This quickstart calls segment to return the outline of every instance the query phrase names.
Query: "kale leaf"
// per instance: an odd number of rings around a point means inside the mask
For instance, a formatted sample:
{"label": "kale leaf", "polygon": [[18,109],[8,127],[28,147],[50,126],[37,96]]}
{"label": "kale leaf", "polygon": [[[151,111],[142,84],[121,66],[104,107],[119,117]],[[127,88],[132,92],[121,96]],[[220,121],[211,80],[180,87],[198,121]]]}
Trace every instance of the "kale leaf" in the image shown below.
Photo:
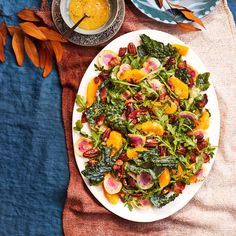
{"label": "kale leaf", "polygon": [[160,208],[172,201],[179,195],[175,193],[171,193],[173,194],[164,195],[164,196],[153,195],[150,199],[151,201],[154,206]]}
{"label": "kale leaf", "polygon": [[189,80],[189,79],[191,76],[186,69],[179,69],[179,68],[175,70],[175,76],[185,83],[188,84]]}
{"label": "kale leaf", "polygon": [[105,105],[101,102],[97,100],[91,105],[93,106],[91,106],[85,110],[85,114],[88,121],[90,125],[95,125],[95,118],[99,116],[103,113],[104,113],[105,109]]}
{"label": "kale leaf", "polygon": [[142,39],[143,46],[141,50],[142,50],[142,54],[145,50],[150,56],[155,57],[161,61],[159,62],[164,62],[166,58],[172,56],[176,56],[177,54],[178,53],[176,48],[175,48],[171,45],[170,44],[164,45],[164,43],[154,40],[153,40],[149,37],[147,35],[143,34],[144,35],[140,35],[141,41]]}
{"label": "kale leaf", "polygon": [[112,167],[115,163],[116,159],[116,157],[111,157],[111,148],[104,147],[101,151],[101,159],[96,166],[90,166],[88,165],[84,168],[86,169],[82,171],[82,174],[89,180],[90,184],[95,185],[99,184],[104,178],[104,174],[108,172],[112,171]]}
{"label": "kale leaf", "polygon": [[196,81],[196,85],[200,90],[204,91],[208,89],[210,85],[209,80],[210,74],[209,72],[205,72],[207,73],[199,74],[197,77]]}

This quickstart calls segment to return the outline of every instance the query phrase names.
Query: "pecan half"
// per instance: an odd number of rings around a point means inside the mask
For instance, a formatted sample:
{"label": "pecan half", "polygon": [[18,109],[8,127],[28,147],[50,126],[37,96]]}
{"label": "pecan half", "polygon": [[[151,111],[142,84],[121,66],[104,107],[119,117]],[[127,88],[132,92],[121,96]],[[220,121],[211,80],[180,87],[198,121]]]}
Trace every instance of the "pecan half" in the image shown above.
{"label": "pecan half", "polygon": [[99,127],[100,126],[104,123],[106,116],[106,114],[104,113],[102,114],[96,118],[96,123]]}
{"label": "pecan half", "polygon": [[107,98],[107,90],[104,86],[100,91],[100,94],[99,95],[102,102],[105,103]]}
{"label": "pecan half", "polygon": [[104,141],[106,141],[108,138],[111,132],[111,129],[109,128],[107,128],[102,135],[101,139]]}
{"label": "pecan half", "polygon": [[83,157],[88,158],[93,158],[98,156],[99,154],[99,150],[97,148],[93,148],[88,150],[83,153]]}
{"label": "pecan half", "polygon": [[128,48],[124,47],[119,49],[119,54],[118,52],[119,57],[123,57],[126,53],[127,49]]}
{"label": "pecan half", "polygon": [[128,44],[128,53],[132,55],[136,55],[137,54],[137,50],[135,45],[131,42]]}

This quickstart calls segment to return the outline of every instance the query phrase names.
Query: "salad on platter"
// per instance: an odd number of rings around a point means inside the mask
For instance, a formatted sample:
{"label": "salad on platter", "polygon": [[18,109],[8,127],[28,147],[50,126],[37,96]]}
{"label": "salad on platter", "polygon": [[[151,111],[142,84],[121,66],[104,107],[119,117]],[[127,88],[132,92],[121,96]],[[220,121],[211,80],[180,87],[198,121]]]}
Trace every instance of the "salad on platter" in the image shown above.
{"label": "salad on platter", "polygon": [[[125,47],[121,47],[118,52],[107,50],[101,51],[97,58],[97,62],[94,68],[97,72],[97,76],[88,83],[86,99],[78,94],[76,100],[76,106],[77,112],[81,113],[81,119],[77,120],[74,129],[80,136],[75,145],[75,152],[82,158],[86,159],[86,164],[81,173],[91,185],[100,186],[103,190],[104,195],[111,204],[116,204],[121,200],[131,211],[133,208],[154,207],[160,208],[172,201],[184,191],[186,185],[190,185],[205,179],[205,166],[213,156],[215,148],[211,144],[207,132],[210,122],[211,112],[206,108],[208,97],[206,92],[210,85],[209,78],[211,73],[207,72],[201,74],[184,59],[188,52],[188,47],[180,44],[167,44],[151,39],[148,35],[140,34],[141,44],[137,47],[131,42]],[[85,127],[89,127],[89,132],[85,131]]]}

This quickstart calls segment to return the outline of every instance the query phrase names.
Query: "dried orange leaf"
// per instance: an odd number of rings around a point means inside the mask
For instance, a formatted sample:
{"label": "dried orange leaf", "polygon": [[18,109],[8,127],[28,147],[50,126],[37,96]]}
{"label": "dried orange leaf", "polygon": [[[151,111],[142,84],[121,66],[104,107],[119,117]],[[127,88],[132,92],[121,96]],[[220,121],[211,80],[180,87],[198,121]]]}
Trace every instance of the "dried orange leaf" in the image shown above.
{"label": "dried orange leaf", "polygon": [[30,59],[35,66],[38,67],[39,65],[39,58],[37,49],[34,43],[29,37],[25,36],[24,41],[24,46],[27,54]]}
{"label": "dried orange leaf", "polygon": [[31,36],[40,40],[47,40],[46,36],[42,33],[36,25],[30,22],[24,22],[19,24],[23,31],[27,34]]}
{"label": "dried orange leaf", "polygon": [[187,32],[191,32],[200,31],[200,29],[195,27],[196,26],[190,25],[192,24],[182,23],[178,23],[177,21],[177,26],[182,30],[180,31]]}
{"label": "dried orange leaf", "polygon": [[15,32],[22,32],[22,29],[18,27],[14,26],[8,26],[7,28],[9,33],[10,33],[11,36],[13,36]]}
{"label": "dried orange leaf", "polygon": [[45,47],[47,48],[51,55],[52,57],[54,53],[54,51],[50,42],[51,41],[47,41],[45,42],[44,43]]}
{"label": "dried orange leaf", "polygon": [[51,43],[56,59],[57,63],[59,63],[61,61],[63,53],[63,49],[61,43],[56,41],[51,41]]}
{"label": "dried orange leaf", "polygon": [[16,57],[17,62],[19,66],[22,66],[24,59],[24,34],[22,32],[18,32],[16,31],[13,36],[12,41],[12,47]]}
{"label": "dried orange leaf", "polygon": [[3,21],[0,25],[0,31],[2,35],[3,41],[3,42],[4,47],[6,45],[7,31],[6,23],[4,22]]}
{"label": "dried orange leaf", "polygon": [[5,61],[4,46],[3,37],[1,33],[0,34],[0,61],[3,63]]}
{"label": "dried orange leaf", "polygon": [[162,8],[163,6],[163,0],[155,0],[155,1],[159,8]]}
{"label": "dried orange leaf", "polygon": [[45,65],[46,57],[45,46],[44,44],[43,46],[44,42],[39,42],[38,50],[39,54],[39,65],[41,69],[44,69]]}
{"label": "dried orange leaf", "polygon": [[27,21],[39,22],[40,20],[40,19],[35,13],[32,9],[25,9],[21,11],[17,14],[20,19]]}
{"label": "dried orange leaf", "polygon": [[181,13],[186,17],[184,18],[188,18],[187,19],[199,24],[200,25],[205,28],[205,27],[202,21],[191,12],[190,12],[186,10],[181,10]]}
{"label": "dried orange leaf", "polygon": [[62,35],[55,31],[46,27],[39,27],[39,28],[44,34],[47,38],[49,40],[62,42],[66,42],[66,40],[62,38]]}
{"label": "dried orange leaf", "polygon": [[45,65],[43,75],[44,78],[48,76],[52,70],[53,65],[52,62],[52,56],[47,48],[46,49],[48,50],[45,50],[46,54]]}

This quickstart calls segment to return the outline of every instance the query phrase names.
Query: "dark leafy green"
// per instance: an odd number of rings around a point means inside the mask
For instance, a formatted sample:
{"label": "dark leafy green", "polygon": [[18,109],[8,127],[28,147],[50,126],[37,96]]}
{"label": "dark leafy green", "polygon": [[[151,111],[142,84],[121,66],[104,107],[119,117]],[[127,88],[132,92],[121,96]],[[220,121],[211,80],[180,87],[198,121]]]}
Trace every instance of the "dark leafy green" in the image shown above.
{"label": "dark leafy green", "polygon": [[170,193],[172,194],[161,196],[157,195],[157,194],[152,196],[150,199],[153,205],[156,207],[160,208],[164,206],[174,200],[174,199],[179,195],[175,193]]}
{"label": "dark leafy green", "polygon": [[166,58],[172,56],[176,56],[177,54],[177,49],[172,46],[169,44],[165,45],[164,43],[154,40],[147,36],[148,35],[142,34],[144,35],[140,35],[143,45],[142,49],[138,51],[140,51],[143,55],[144,50],[149,55],[158,59],[162,62],[165,61]]}
{"label": "dark leafy green", "polygon": [[191,76],[186,69],[181,69],[177,68],[175,71],[175,76],[185,83],[188,84],[189,80],[189,79]]}
{"label": "dark leafy green", "polygon": [[209,80],[210,74],[209,72],[205,72],[207,73],[199,74],[197,77],[196,81],[196,85],[200,90],[204,91],[208,89],[210,85]]}
{"label": "dark leafy green", "polygon": [[114,164],[116,160],[116,158],[112,158],[110,157],[111,153],[111,148],[104,147],[101,151],[101,159],[96,166],[90,166],[88,165],[84,168],[86,169],[82,171],[82,174],[89,180],[90,184],[95,185],[100,183],[104,178],[104,174],[111,171]]}

